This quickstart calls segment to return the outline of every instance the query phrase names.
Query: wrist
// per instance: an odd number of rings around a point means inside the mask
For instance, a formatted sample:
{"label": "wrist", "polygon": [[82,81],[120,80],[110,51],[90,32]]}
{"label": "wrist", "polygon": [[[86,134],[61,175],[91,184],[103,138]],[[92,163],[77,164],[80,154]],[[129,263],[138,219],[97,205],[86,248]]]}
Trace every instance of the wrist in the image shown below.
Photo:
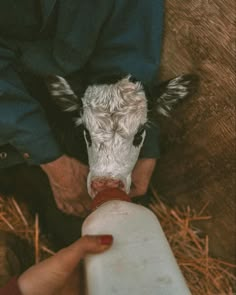
{"label": "wrist", "polygon": [[61,156],[52,161],[46,163],[40,164],[40,166],[45,172],[49,172],[53,169],[54,169],[59,166],[61,166],[61,164],[63,164],[68,157],[65,155],[61,155]]}

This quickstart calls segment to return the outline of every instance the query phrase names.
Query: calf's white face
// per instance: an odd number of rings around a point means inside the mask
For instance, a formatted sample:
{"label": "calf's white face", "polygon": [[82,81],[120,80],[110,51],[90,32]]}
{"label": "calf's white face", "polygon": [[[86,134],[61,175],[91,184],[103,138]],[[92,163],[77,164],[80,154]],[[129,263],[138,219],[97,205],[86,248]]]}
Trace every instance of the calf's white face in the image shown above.
{"label": "calf's white face", "polygon": [[147,121],[147,103],[145,94],[140,82],[132,83],[128,77],[123,79],[114,84],[105,84],[89,86],[86,90],[81,100],[75,96],[68,83],[62,77],[55,77],[55,79],[50,85],[49,89],[53,97],[57,97],[59,103],[65,111],[74,111],[78,110],[78,115],[74,122],[78,126],[83,124],[84,128],[84,135],[87,146],[89,165],[90,170],[87,181],[88,190],[89,194],[93,197],[101,190],[107,187],[117,187],[124,190],[128,193],[130,189],[131,181],[131,173],[139,155],[141,147],[145,137],[145,125]]}
{"label": "calf's white face", "polygon": [[93,196],[106,185],[119,187],[129,193],[131,182],[131,173],[136,162],[145,136],[145,131],[144,127],[147,121],[147,104],[145,94],[140,83],[133,83],[126,78],[115,84],[107,85],[97,85],[88,87],[82,99],[83,105],[83,113],[76,123],[79,124],[83,123],[84,127],[84,134],[87,145],[89,164],[90,170],[87,182],[89,194]]}
{"label": "calf's white face", "polygon": [[[131,173],[137,160],[146,134],[145,125],[148,121],[147,116],[148,111],[147,106],[147,100],[143,88],[139,82],[133,82],[127,77],[113,84],[104,84],[88,86],[82,98],[76,96],[65,79],[54,75],[47,84],[51,94],[64,111],[72,112],[77,126],[84,125],[84,135],[87,146],[89,164],[90,170],[87,182],[89,194],[93,197],[100,191],[108,187],[117,187],[124,190],[128,193],[130,189],[131,181]],[[153,95],[155,99],[153,107],[158,113],[168,116],[170,111],[179,101],[188,96],[195,91],[198,85],[198,78],[194,75],[183,75],[166,82],[157,87]]]}

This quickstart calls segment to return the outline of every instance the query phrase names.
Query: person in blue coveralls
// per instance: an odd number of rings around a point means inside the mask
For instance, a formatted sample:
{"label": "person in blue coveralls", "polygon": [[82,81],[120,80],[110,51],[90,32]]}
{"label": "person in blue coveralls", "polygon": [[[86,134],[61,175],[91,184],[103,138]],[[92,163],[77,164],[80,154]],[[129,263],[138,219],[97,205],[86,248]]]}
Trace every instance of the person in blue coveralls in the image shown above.
{"label": "person in blue coveralls", "polygon": [[[79,216],[83,216],[89,205],[89,198],[86,186],[86,179],[88,172],[88,166],[82,161],[68,156],[56,140],[46,118],[44,110],[38,99],[29,91],[24,76],[44,77],[49,74],[59,75],[66,78],[77,74],[87,75],[91,81],[116,73],[125,74],[129,73],[145,84],[151,84],[156,80],[159,68],[163,22],[163,0],[70,0],[66,1],[58,0],[2,0],[0,4],[0,169],[4,175],[4,169],[23,163],[40,166],[46,172],[58,207],[66,213]],[[140,157],[132,176],[133,185],[130,194],[133,197],[145,194],[159,154],[158,137],[158,129],[155,125],[148,131]]]}

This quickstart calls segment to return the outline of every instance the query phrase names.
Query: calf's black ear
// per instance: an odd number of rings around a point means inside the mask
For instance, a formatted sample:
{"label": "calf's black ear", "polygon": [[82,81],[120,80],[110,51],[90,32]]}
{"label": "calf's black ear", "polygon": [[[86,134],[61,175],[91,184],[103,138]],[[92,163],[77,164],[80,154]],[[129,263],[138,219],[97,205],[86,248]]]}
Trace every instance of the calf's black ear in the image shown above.
{"label": "calf's black ear", "polygon": [[61,110],[69,112],[75,112],[81,113],[82,111],[82,100],[76,95],[67,81],[62,77],[54,75],[51,75],[46,77],[45,81],[50,94],[55,104],[59,106]]}
{"label": "calf's black ear", "polygon": [[199,87],[199,77],[194,74],[184,74],[164,82],[154,87],[151,91],[151,98],[152,104],[151,108],[157,113],[161,114],[165,116],[169,116],[171,112],[179,102],[191,96],[196,93]]}

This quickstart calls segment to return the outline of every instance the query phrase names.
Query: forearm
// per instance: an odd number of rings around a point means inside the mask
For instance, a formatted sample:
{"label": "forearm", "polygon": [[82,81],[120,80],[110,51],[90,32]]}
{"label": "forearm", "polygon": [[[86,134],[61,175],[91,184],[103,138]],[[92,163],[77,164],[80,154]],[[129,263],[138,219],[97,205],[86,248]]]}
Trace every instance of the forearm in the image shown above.
{"label": "forearm", "polygon": [[[1,92],[0,101],[0,146],[4,148],[10,147],[10,150],[5,152],[12,154],[14,149],[24,161],[30,164],[36,164],[36,165],[54,160],[62,154],[60,148],[54,138],[51,130],[45,117],[44,112],[38,102],[28,94],[26,89],[11,65],[6,63],[6,60],[0,58],[0,88]],[[7,159],[7,166],[11,165],[11,159]],[[2,161],[0,165],[4,165]]]}

